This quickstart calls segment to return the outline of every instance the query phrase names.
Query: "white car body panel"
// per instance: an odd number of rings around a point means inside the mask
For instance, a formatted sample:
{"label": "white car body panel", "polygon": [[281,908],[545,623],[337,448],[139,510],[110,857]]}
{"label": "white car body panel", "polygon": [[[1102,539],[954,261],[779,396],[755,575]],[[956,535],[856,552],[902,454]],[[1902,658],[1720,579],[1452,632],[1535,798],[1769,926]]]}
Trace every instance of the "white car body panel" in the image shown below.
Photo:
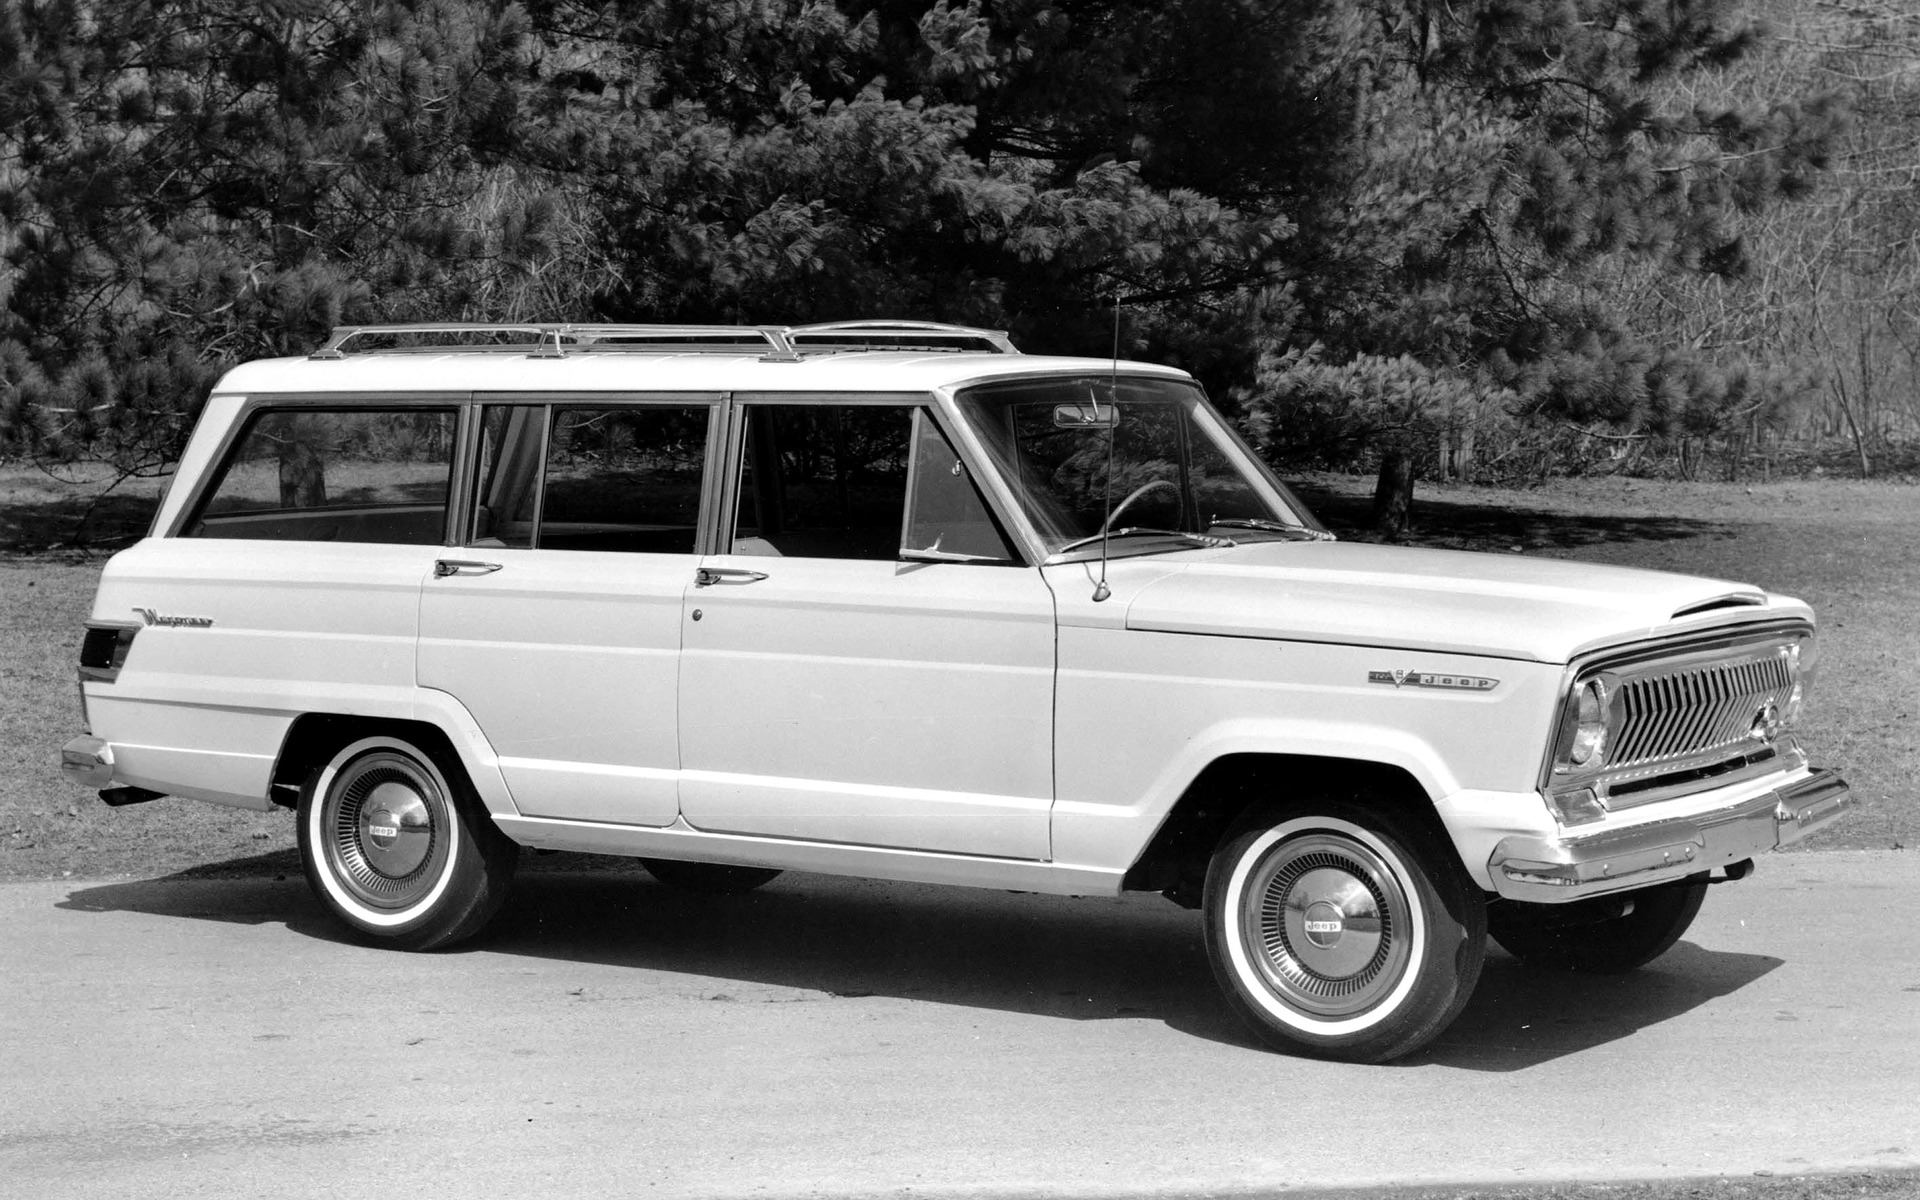
{"label": "white car body panel", "polygon": [[704,566],[766,575],[756,582],[725,581],[690,590],[680,673],[681,809],[689,825],[707,831],[1039,860],[1048,859],[1048,811],[1052,801],[1053,597],[1036,571],[1027,568],[725,555],[707,559]]}
{"label": "white car body panel", "polygon": [[110,690],[90,684],[89,713],[101,727],[127,731],[115,741],[122,777],[130,784],[242,807],[270,809],[267,784],[288,727],[304,711],[360,712],[384,694],[387,708],[412,708],[420,585],[438,552],[434,547],[304,543],[272,556],[246,540],[149,539],[115,558],[95,597],[95,619],[139,623],[140,657]]}
{"label": "white car body panel", "polygon": [[[1127,628],[1246,638],[1280,638],[1356,646],[1413,649],[1562,663],[1599,646],[1680,629],[1674,614],[1719,601],[1750,608],[1768,606],[1765,592],[1734,584],[1638,569],[1585,564],[1574,570],[1559,560],[1349,543],[1263,543],[1220,552],[1147,585],[1127,606]],[[1725,609],[1707,609],[1698,623],[1725,618]],[[1489,621],[1495,610],[1509,619]]]}
{"label": "white car body panel", "polygon": [[668,825],[678,816],[677,672],[683,593],[691,584],[696,560],[692,555],[581,553],[556,554],[515,548],[472,547],[437,554],[498,564],[499,571],[428,578],[422,591],[418,686],[446,692],[467,709],[484,732],[520,812],[532,816],[569,817],[621,824]]}

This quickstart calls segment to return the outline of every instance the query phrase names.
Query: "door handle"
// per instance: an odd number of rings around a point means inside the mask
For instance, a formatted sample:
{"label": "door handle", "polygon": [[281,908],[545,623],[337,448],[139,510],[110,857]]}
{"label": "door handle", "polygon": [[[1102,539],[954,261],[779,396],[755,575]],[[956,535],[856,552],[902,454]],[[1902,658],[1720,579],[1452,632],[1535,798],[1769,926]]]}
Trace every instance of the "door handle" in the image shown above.
{"label": "door handle", "polygon": [[503,564],[471,560],[452,560],[442,559],[435,562],[433,574],[436,579],[467,573],[476,574],[488,574],[501,570]]}
{"label": "door handle", "polygon": [[767,573],[741,568],[719,567],[701,567],[696,569],[695,587],[705,587],[724,582],[741,583],[754,583],[768,578]]}

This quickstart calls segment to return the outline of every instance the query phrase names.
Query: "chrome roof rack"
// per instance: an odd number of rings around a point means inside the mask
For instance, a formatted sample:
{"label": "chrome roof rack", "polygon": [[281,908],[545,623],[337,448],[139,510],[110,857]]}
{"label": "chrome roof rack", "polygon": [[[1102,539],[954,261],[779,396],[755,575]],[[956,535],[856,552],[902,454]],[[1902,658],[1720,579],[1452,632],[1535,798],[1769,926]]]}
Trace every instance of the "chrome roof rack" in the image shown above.
{"label": "chrome roof rack", "polygon": [[339,360],[354,354],[400,354],[462,352],[506,353],[548,358],[599,352],[685,353],[746,353],[759,350],[764,361],[800,361],[803,351],[815,353],[892,350],[1018,353],[1004,332],[929,322],[889,320],[864,320],[809,325],[800,327],[544,323],[427,323],[338,326],[325,344],[308,357],[317,360]]}
{"label": "chrome roof rack", "polygon": [[788,327],[785,332],[795,346],[841,349],[893,349],[957,351],[977,350],[1003,354],[1019,353],[1004,331],[931,322],[898,320],[856,320]]}

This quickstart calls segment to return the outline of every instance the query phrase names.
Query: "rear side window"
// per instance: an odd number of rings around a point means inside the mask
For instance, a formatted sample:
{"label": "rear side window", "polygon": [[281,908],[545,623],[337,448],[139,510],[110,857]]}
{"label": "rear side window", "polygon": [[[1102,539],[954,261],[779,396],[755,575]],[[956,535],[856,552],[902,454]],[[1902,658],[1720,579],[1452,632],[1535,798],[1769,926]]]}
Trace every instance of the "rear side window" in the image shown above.
{"label": "rear side window", "polygon": [[482,411],[478,495],[469,545],[614,552],[691,554],[695,547],[712,405],[649,404],[614,407],[488,406]]}
{"label": "rear side window", "polygon": [[182,533],[188,537],[440,545],[444,537],[457,416],[455,409],[356,409],[266,409],[254,415],[218,470],[206,499]]}

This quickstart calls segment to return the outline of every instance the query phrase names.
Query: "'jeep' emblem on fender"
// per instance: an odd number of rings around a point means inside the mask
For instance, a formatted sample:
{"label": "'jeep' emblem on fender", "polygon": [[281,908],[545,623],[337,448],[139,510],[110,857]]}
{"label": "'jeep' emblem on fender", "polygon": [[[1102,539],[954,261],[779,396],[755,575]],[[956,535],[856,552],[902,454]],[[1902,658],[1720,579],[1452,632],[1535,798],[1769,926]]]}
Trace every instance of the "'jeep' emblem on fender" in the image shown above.
{"label": "'jeep' emblem on fender", "polygon": [[211,618],[199,616],[180,616],[160,613],[155,610],[147,608],[136,607],[132,610],[140,615],[148,626],[183,627],[211,627],[214,623]]}
{"label": "'jeep' emblem on fender", "polygon": [[1486,691],[1495,688],[1500,683],[1497,679],[1464,675],[1422,672],[1399,669],[1382,671],[1368,671],[1368,682],[1403,687],[1415,687],[1470,691]]}

